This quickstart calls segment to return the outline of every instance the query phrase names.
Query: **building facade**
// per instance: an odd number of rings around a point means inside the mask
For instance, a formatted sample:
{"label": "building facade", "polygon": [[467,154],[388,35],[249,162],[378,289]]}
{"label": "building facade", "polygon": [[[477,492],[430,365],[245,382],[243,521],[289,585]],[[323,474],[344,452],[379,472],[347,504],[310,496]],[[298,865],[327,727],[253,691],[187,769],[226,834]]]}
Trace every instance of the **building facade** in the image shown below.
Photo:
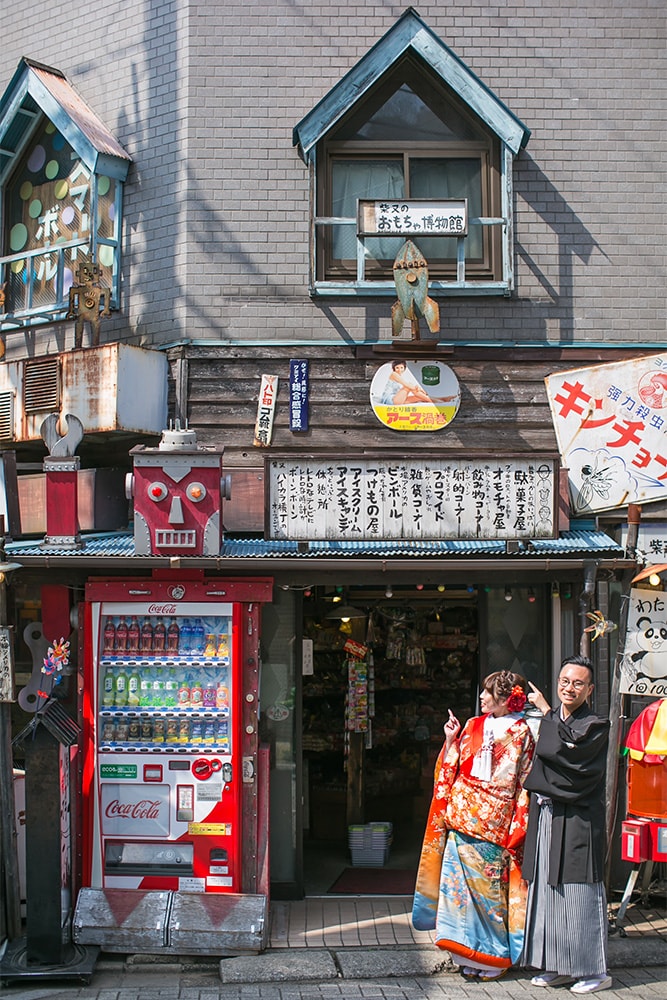
{"label": "building facade", "polygon": [[[177,568],[227,577],[270,576],[274,600],[263,608],[258,740],[270,746],[271,879],[274,895],[297,896],[308,889],[307,855],[314,842],[343,841],[349,823],[402,818],[406,796],[416,828],[425,818],[429,768],[448,703],[471,715],[482,676],[494,669],[517,668],[549,692],[561,657],[583,648],[595,654],[598,709],[609,710],[616,645],[613,632],[591,645],[588,614],[596,610],[617,623],[636,560],[626,549],[627,502],[591,503],[590,469],[575,491],[562,467],[546,377],[659,354],[666,350],[662,131],[664,16],[658,4],[544,5],[354,5],[111,3],[89,15],[64,0],[43,10],[19,9],[5,26],[0,75],[6,89],[0,108],[2,211],[1,399],[6,467],[10,554],[22,567],[8,593],[17,634],[43,614],[43,584],[67,588],[75,609],[91,576],[149,574],[170,560],[138,555],[122,484],[135,444],[154,445],[167,423],[194,430],[199,445],[221,451],[231,494],[223,501],[221,554],[181,558]],[[86,474],[86,521],[63,548],[38,512],[46,442],[39,431],[51,411],[80,417],[79,521]],[[353,718],[343,644],[351,638],[375,652],[375,705]],[[431,389],[429,424],[403,382],[398,412],[373,389],[402,365]],[[407,235],[420,250],[402,269],[429,292],[410,321],[393,264]],[[359,514],[351,483],[358,468],[382,481],[382,527]],[[422,518],[437,500],[405,486],[429,468],[448,481],[442,517]],[[511,477],[476,508],[473,477],[490,468]],[[509,487],[542,468],[549,488],[540,528],[537,475],[528,498]],[[458,482],[469,476],[470,507],[452,520]],[[18,687],[31,675],[30,651],[18,645]],[[304,502],[313,480],[330,484],[328,500]],[[342,630],[337,602],[364,611]],[[659,523],[664,504],[657,492],[642,515]],[[405,223],[411,209],[427,211],[430,223]],[[281,500],[281,471],[289,465],[294,477]],[[79,617],[72,643],[83,642]]]}

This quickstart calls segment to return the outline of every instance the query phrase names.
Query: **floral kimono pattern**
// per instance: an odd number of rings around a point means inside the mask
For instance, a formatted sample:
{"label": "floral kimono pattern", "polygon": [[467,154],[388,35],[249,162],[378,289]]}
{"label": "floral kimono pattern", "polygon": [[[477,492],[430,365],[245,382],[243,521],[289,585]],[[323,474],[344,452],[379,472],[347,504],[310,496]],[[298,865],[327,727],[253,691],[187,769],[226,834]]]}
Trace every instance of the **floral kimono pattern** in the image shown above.
{"label": "floral kimono pattern", "polygon": [[467,722],[458,741],[454,742],[446,755],[444,746],[436,762],[434,794],[429,812],[417,878],[412,917],[416,929],[436,929],[436,945],[469,962],[488,968],[506,968],[517,962],[522,951],[527,886],[521,877],[522,848],[527,824],[528,794],[522,787],[533,760],[534,740],[525,719],[517,717],[493,745],[491,781],[485,781],[471,775],[472,762],[481,745],[485,716]]}

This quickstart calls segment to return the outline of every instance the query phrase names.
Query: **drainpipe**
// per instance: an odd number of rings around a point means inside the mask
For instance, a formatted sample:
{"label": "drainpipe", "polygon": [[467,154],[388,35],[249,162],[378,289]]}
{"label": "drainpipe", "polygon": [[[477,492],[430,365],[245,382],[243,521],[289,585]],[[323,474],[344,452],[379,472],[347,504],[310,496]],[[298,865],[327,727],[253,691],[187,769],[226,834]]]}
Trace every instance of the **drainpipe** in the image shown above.
{"label": "drainpipe", "polygon": [[597,567],[597,563],[593,561],[585,561],[583,566],[584,572],[584,586],[579,598],[580,638],[579,653],[583,656],[590,657],[591,645],[591,633],[586,633],[587,620],[586,616],[591,607],[592,599],[594,595],[595,591]]}

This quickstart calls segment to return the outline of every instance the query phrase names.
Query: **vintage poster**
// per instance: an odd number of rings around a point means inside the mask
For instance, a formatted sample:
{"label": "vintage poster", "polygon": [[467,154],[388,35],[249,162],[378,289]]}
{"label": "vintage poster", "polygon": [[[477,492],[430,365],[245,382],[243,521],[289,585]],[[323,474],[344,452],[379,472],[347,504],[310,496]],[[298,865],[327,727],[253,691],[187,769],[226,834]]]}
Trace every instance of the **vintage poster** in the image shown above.
{"label": "vintage poster", "polygon": [[457,378],[449,367],[437,361],[408,361],[404,359],[395,359],[379,367],[373,378],[370,391],[371,405],[376,416],[384,425],[398,431],[437,431],[448,425],[457,413],[460,403],[460,389]]}
{"label": "vintage poster", "polygon": [[631,503],[643,503],[667,499],[667,353],[638,359],[573,370],[546,377],[545,382],[563,466],[568,469],[572,514],[576,517],[599,511],[615,509]]}
{"label": "vintage poster", "polygon": [[664,592],[633,588],[630,592],[626,638],[621,664],[621,693],[654,697],[667,697],[667,600]]}

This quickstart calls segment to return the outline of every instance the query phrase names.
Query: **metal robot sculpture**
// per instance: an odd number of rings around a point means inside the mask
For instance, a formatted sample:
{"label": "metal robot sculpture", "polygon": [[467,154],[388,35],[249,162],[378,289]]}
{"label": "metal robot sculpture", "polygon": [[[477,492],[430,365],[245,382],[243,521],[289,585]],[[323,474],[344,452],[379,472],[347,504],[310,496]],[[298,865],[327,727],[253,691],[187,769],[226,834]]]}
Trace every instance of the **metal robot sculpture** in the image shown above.
{"label": "metal robot sculpture", "polygon": [[110,290],[99,284],[101,269],[99,265],[84,261],[79,267],[77,273],[78,285],[73,285],[69,291],[69,310],[66,318],[75,318],[75,334],[74,345],[76,350],[82,347],[84,322],[88,322],[91,330],[91,345],[96,347],[99,343],[100,318],[110,316]]}
{"label": "metal robot sculpture", "polygon": [[135,555],[185,556],[219,556],[222,537],[221,499],[230,499],[229,478],[222,479],[222,453],[198,446],[195,432],[181,427],[177,421],[174,429],[164,430],[157,449],[140,445],[131,449],[135,470],[127,476],[126,496],[134,501],[134,533]]}
{"label": "metal robot sculpture", "polygon": [[426,260],[413,242],[408,239],[397,255],[393,265],[393,274],[399,300],[392,307],[392,322],[393,336],[398,337],[401,333],[405,320],[411,319],[412,340],[420,340],[419,317],[423,316],[431,333],[437,333],[440,329],[438,304],[428,296],[428,270]]}

